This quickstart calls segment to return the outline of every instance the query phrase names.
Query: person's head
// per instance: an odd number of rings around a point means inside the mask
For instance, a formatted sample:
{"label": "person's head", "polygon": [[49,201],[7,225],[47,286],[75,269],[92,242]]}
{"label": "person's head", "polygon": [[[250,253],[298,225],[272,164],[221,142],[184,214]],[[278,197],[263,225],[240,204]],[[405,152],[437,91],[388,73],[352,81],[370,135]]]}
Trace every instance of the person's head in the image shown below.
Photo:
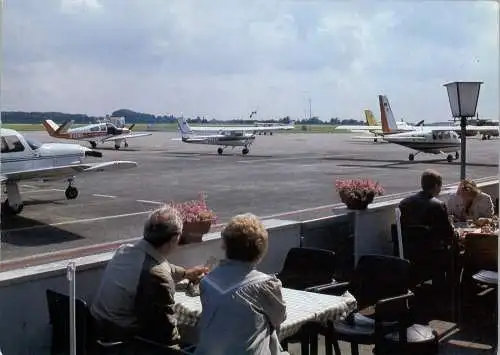
{"label": "person's head", "polygon": [[234,216],[225,227],[222,232],[223,247],[224,247],[227,259],[258,264],[267,251],[268,245],[268,234],[262,223],[255,215],[248,213]]}
{"label": "person's head", "polygon": [[147,241],[161,253],[166,254],[174,248],[178,243],[182,232],[183,224],[182,217],[176,209],[170,206],[164,206],[154,211],[153,211],[144,224],[143,239]]}
{"label": "person's head", "polygon": [[423,173],[421,177],[421,187],[423,191],[433,196],[437,196],[441,192],[442,184],[442,176],[437,172],[431,169],[426,169]]}
{"label": "person's head", "polygon": [[467,202],[474,200],[474,199],[480,192],[480,191],[474,181],[468,179],[464,179],[459,185],[457,191],[457,195]]}

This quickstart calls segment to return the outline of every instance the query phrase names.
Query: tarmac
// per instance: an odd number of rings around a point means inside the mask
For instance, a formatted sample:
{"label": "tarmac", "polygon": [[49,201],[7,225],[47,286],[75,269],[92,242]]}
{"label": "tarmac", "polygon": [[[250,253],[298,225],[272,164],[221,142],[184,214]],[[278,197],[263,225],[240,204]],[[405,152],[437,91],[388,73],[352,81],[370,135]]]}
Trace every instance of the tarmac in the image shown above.
{"label": "tarmac", "polygon": [[[384,186],[386,197],[419,189],[420,175],[427,168],[435,169],[444,176],[444,184],[453,184],[459,180],[460,161],[446,162],[446,156],[418,154],[413,162],[408,161],[409,149],[392,144],[355,141],[352,134],[275,134],[271,136],[257,136],[248,155],[242,157],[241,148],[227,148],[222,156],[217,155],[217,146],[190,144],[179,141],[177,133],[153,132],[152,136],[128,139],[129,147],[115,150],[112,142],[99,144],[97,150],[103,151],[103,158],[89,161],[131,160],[138,163],[138,167],[127,170],[77,175],[74,185],[80,190],[76,200],[67,200],[64,195],[66,181],[54,182],[24,181],[20,184],[25,206],[20,215],[12,217],[2,216],[0,269],[12,265],[31,264],[36,258],[53,256],[64,251],[69,256],[96,252],[108,245],[141,236],[143,223],[150,211],[169,201],[179,202],[197,198],[200,192],[206,193],[209,206],[217,213],[219,226],[238,213],[251,212],[263,218],[282,218],[290,220],[305,220],[331,215],[333,209],[343,207],[334,186],[335,179],[368,178],[379,181]],[[498,176],[499,145],[497,139],[484,141],[469,137],[467,143],[467,176],[476,179],[481,177]],[[51,138],[46,132],[27,132],[25,136],[43,142],[79,143]],[[91,146],[85,142],[79,142],[86,147]]]}

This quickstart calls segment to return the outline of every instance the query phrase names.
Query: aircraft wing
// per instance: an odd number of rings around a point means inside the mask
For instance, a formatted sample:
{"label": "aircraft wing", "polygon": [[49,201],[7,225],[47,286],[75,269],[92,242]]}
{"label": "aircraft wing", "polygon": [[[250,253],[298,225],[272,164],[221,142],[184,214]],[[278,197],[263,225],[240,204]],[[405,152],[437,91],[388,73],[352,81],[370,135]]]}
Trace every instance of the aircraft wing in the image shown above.
{"label": "aircraft wing", "polygon": [[3,176],[5,175],[0,175],[0,183],[2,183],[8,180],[7,177]]}
{"label": "aircraft wing", "polygon": [[334,130],[342,130],[359,131],[359,132],[363,131],[378,130],[382,130],[382,127],[380,126],[371,126],[353,125],[339,125],[335,127]]}
{"label": "aircraft wing", "polygon": [[135,133],[137,134],[133,134],[119,135],[107,138],[103,140],[104,142],[107,141],[113,141],[118,140],[135,138],[139,137],[148,136],[152,135],[152,133]]}
{"label": "aircraft wing", "polygon": [[112,161],[108,162],[83,164],[79,164],[45,168],[41,169],[26,170],[15,172],[3,173],[1,177],[1,182],[8,180],[15,181],[35,179],[44,179],[61,178],[75,175],[80,173],[97,172],[112,170],[133,168],[137,166],[137,162],[127,161]]}
{"label": "aircraft wing", "polygon": [[223,132],[221,131],[230,132],[256,132],[273,131],[288,130],[293,129],[296,127],[291,125],[285,126],[279,126],[275,125],[273,126],[231,126],[223,126],[191,127],[191,130],[195,132],[207,132],[212,131]]}
{"label": "aircraft wing", "polygon": [[[499,126],[485,126],[467,125],[466,127],[466,131],[485,132],[499,130]],[[434,127],[429,127],[431,131],[435,132],[454,131],[459,133],[461,131],[461,127],[459,126],[436,126]]]}

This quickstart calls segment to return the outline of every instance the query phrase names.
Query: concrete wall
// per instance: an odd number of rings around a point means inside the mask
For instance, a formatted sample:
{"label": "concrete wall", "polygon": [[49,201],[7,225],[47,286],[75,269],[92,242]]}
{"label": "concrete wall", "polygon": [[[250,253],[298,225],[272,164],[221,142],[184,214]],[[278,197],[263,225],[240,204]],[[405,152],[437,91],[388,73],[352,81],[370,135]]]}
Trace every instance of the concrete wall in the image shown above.
{"label": "concrete wall", "polygon": [[[70,260],[0,273],[0,349],[4,355],[16,354],[20,355],[29,354],[47,354],[50,350],[50,341],[51,331],[45,293],[47,289],[52,289],[69,295],[68,282],[66,278],[66,268]],[[273,219],[263,221],[269,233],[269,246],[268,253],[259,266],[260,271],[271,273],[278,272],[281,268],[289,248],[300,246],[300,224],[294,221],[277,220]],[[102,254],[74,259],[77,268],[76,285],[76,296],[90,303],[98,287],[102,272],[113,253]],[[204,241],[199,244],[190,244],[181,246],[168,258],[171,262],[188,267],[205,264],[209,257],[213,256],[220,259],[224,256],[221,247],[220,233],[210,233],[204,237]]]}
{"label": "concrete wall", "polygon": [[[335,216],[303,222],[276,220],[263,221],[269,232],[269,251],[259,267],[263,272],[272,273],[280,271],[289,248],[301,246],[322,248],[336,251],[339,263],[344,265],[342,272],[348,272],[360,256],[367,253],[392,254],[392,247],[390,235],[390,224],[395,222],[394,209],[401,199],[371,204],[366,211],[356,212],[344,210],[335,211]],[[69,260],[0,273],[0,348],[4,355],[17,354],[45,354],[49,352],[51,330],[49,324],[45,292],[50,288],[68,294],[68,283],[66,279],[66,267]],[[113,253],[105,253],[96,255],[74,259],[77,266],[76,296],[90,302],[97,288],[104,268]],[[174,263],[188,267],[205,263],[210,256],[223,257],[219,232],[206,235],[202,243],[180,246],[169,259]],[[494,198],[498,198],[498,180],[478,184],[482,189]],[[446,199],[449,193],[457,188],[453,188],[448,191],[443,191],[441,198]]]}

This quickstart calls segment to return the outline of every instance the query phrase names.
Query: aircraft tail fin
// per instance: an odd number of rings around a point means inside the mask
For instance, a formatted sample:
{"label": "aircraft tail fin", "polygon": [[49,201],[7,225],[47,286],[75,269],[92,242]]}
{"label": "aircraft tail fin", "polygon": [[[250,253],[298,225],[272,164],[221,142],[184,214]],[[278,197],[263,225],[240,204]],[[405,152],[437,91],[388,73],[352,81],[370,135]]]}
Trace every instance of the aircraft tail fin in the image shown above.
{"label": "aircraft tail fin", "polygon": [[372,111],[370,110],[364,110],[366,121],[367,125],[370,126],[377,126],[377,122],[374,116]]}
{"label": "aircraft tail fin", "polygon": [[425,121],[426,120],[423,120],[419,121],[419,122],[414,125],[416,126],[423,126]]}
{"label": "aircraft tail fin", "polygon": [[379,102],[381,114],[381,121],[382,125],[383,133],[387,133],[396,131],[398,129],[397,124],[391,109],[388,98],[384,95],[379,95]]}
{"label": "aircraft tail fin", "polygon": [[51,136],[55,136],[56,132],[60,129],[59,125],[58,125],[52,120],[45,120],[44,119],[43,124],[46,130],[49,134]]}
{"label": "aircraft tail fin", "polygon": [[177,119],[180,132],[182,137],[186,137],[194,133],[185,119],[184,117]]}

